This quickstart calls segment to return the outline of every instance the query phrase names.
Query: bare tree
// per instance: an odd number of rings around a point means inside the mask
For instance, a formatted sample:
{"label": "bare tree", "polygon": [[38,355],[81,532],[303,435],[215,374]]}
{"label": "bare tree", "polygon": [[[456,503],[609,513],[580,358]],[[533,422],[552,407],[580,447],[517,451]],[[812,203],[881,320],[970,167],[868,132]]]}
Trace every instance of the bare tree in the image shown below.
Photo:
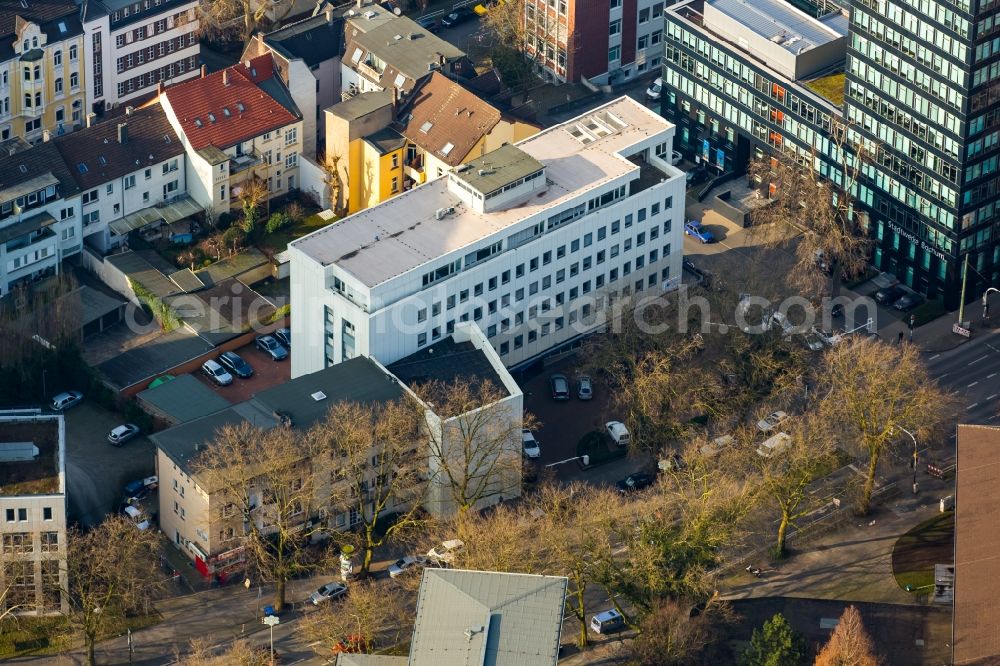
{"label": "bare tree", "polygon": [[[317,514],[317,471],[308,444],[284,426],[265,431],[246,424],[224,427],[192,465],[203,486],[213,490],[210,520],[237,537],[261,579],[275,583],[274,605],[279,611],[285,604],[286,584],[293,576],[316,565],[313,558],[304,550],[313,536],[321,536],[323,528],[318,520],[308,520]],[[205,529],[214,529],[214,525],[207,525]]]}
{"label": "bare tree", "polygon": [[637,666],[685,666],[712,662],[704,660],[704,653],[717,637],[712,623],[720,613],[692,612],[693,603],[689,600],[661,599],[640,623],[640,633],[626,648],[630,664]]}
{"label": "bare tree", "polygon": [[503,44],[518,52],[525,52],[526,40],[526,29],[524,0],[506,0],[489,6],[488,11],[481,21],[482,30],[493,34]]}
{"label": "bare tree", "polygon": [[[812,165],[819,159],[816,152],[809,154],[797,154],[792,148],[753,160],[748,167],[748,174],[752,181],[767,187],[772,199],[769,205],[756,208],[751,214],[755,230],[773,245],[785,245],[796,237],[796,264],[788,277],[808,295],[819,296],[828,284],[832,295],[837,295],[841,275],[854,276],[862,273],[867,265],[870,242],[867,236],[867,217],[856,206],[852,195],[863,166],[871,162],[877,147],[856,138],[856,133],[844,122],[836,121],[830,135],[837,153],[842,156],[841,167],[831,175],[836,181],[822,176]],[[829,283],[825,271],[831,271]]]}
{"label": "bare tree", "polygon": [[515,414],[506,389],[490,381],[479,382],[457,379],[450,383],[432,382],[414,387],[414,391],[430,408],[426,414],[432,486],[444,488],[450,503],[463,513],[478,506],[483,500],[496,495],[509,497],[519,496],[522,470],[521,428],[537,428],[537,420],[530,414],[522,415],[519,406]]}
{"label": "bare tree", "polygon": [[881,662],[875,651],[875,645],[864,627],[860,613],[856,607],[852,605],[846,608],[829,640],[815,660],[815,666],[878,666]]}
{"label": "bare tree", "polygon": [[260,0],[204,0],[199,7],[199,33],[208,37],[229,41],[235,36],[244,42],[248,41],[256,31],[268,25],[280,25],[294,7],[294,0],[278,0],[271,2]]}
{"label": "bare tree", "polygon": [[356,516],[358,545],[362,555],[360,574],[367,575],[374,551],[388,540],[416,523],[425,493],[428,460],[426,446],[422,439],[421,410],[411,399],[404,398],[398,401],[378,404],[338,403],[331,408],[325,421],[315,425],[307,435],[318,451],[322,451],[331,481],[330,505],[335,510],[348,511]]}
{"label": "bare tree", "polygon": [[317,612],[309,613],[303,617],[296,631],[306,643],[315,644],[316,651],[326,655],[340,643],[354,645],[366,652],[373,652],[393,647],[407,638],[412,630],[416,596],[416,585],[421,578],[417,575],[406,579],[408,584],[400,585],[398,580],[390,581],[362,581],[351,585],[348,595],[343,599],[324,604]]}
{"label": "bare tree", "polygon": [[350,187],[348,170],[342,167],[343,156],[333,152],[320,161],[324,174],[324,179],[330,191],[330,207],[338,218],[346,215],[349,205]]}
{"label": "bare tree", "polygon": [[265,181],[253,176],[244,183],[238,197],[241,204],[243,214],[242,227],[247,234],[253,233],[258,221],[260,205],[267,200],[269,193]]}
{"label": "bare tree", "polygon": [[163,580],[158,564],[159,537],[151,530],[140,530],[133,522],[122,516],[112,516],[88,532],[70,531],[67,536],[67,571],[69,584],[67,592],[70,600],[70,620],[83,634],[87,652],[87,664],[95,666],[95,642],[113,628],[119,626],[128,615],[138,612],[150,598],[156,598],[162,588]]}
{"label": "bare tree", "polygon": [[825,395],[820,404],[820,413],[824,421],[843,442],[868,457],[866,475],[859,507],[862,514],[869,511],[879,461],[885,450],[904,436],[900,428],[914,432],[918,438],[925,437],[937,429],[949,416],[954,401],[929,376],[917,349],[913,345],[893,346],[865,338],[854,338],[843,342],[829,350],[824,357],[820,393]]}

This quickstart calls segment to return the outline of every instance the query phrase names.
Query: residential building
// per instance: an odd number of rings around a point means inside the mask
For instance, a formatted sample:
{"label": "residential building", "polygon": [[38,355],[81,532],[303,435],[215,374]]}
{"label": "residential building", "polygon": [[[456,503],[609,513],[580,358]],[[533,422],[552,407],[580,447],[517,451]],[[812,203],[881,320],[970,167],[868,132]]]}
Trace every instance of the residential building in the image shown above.
{"label": "residential building", "polygon": [[577,82],[583,79],[602,84],[617,84],[656,72],[660,65],[662,52],[664,0],[612,0],[605,2],[594,0],[525,0],[525,51],[554,81]]}
{"label": "residential building", "polygon": [[169,85],[198,76],[200,61],[198,4],[197,0],[82,0],[80,10],[85,32],[86,63],[89,69],[86,84],[87,111],[101,115],[108,109],[155,96],[159,84]]}
{"label": "residential building", "polygon": [[996,480],[1000,465],[996,455],[1000,442],[1000,428],[993,426],[958,424],[956,441],[957,463],[955,477],[955,532],[952,649],[952,663],[957,665],[992,664],[1000,662],[1000,637],[995,630],[995,582],[1000,574],[999,540],[995,528],[995,512],[1000,493]]}
{"label": "residential building", "polygon": [[[303,433],[327,415],[331,406],[343,400],[375,405],[414,396],[406,381],[372,359],[357,356],[346,362],[259,392],[248,400],[190,420],[150,436],[157,448],[157,472],[160,480],[159,517],[161,530],[192,559],[203,576],[224,572],[244,561],[239,537],[244,533],[244,521],[222,489],[209,487],[192,462],[224,426],[250,423],[267,430],[284,423]],[[496,413],[514,419],[510,430],[518,434],[523,411],[523,395],[478,329],[470,323],[456,330],[453,340],[441,346],[441,361],[414,357],[400,366],[400,372],[412,383],[459,377],[492,382],[507,393]],[[356,506],[331,505],[331,487],[322,484],[317,490],[314,515],[303,512],[302,521],[323,521],[329,530],[346,530],[362,520]],[[415,454],[427,460],[428,486],[422,500],[424,508],[434,516],[445,517],[455,510],[449,489],[429,446]],[[490,494],[478,502],[481,508],[520,495],[521,477],[509,464],[510,475],[504,475]],[[157,399],[159,409],[171,413],[191,413],[187,398],[179,393]],[[427,427],[438,433],[446,431],[450,425],[426,406]],[[507,453],[520,463],[520,441],[512,441]],[[264,504],[252,518],[265,528]],[[483,465],[492,465],[495,458],[484,455]],[[439,450],[448,451],[446,439]],[[389,510],[407,506],[401,502]]]}
{"label": "residential building", "polygon": [[[354,354],[371,356],[388,365],[450,334],[458,322],[476,321],[508,367],[519,366],[568,347],[604,324],[605,309],[613,298],[649,291],[654,294],[675,284],[680,278],[685,181],[682,173],[668,162],[675,127],[637,101],[623,97],[512,145],[503,146],[424,184],[289,244],[292,326],[297,336],[291,376],[296,377],[339,363]],[[349,330],[352,345],[344,345]]]}
{"label": "residential building", "polygon": [[998,135],[1000,97],[996,93],[997,64],[1000,5],[991,1],[955,0],[951,2],[903,3],[880,0],[855,0],[852,4],[844,114],[853,130],[879,154],[865,170],[858,197],[870,211],[869,231],[876,242],[873,264],[896,275],[908,286],[930,297],[944,297],[945,306],[956,307],[967,276],[967,297],[979,296],[988,287],[1000,285],[1000,237],[997,233]]}
{"label": "residential building", "polygon": [[436,71],[420,80],[404,103],[400,103],[398,92],[380,91],[364,92],[326,109],[326,156],[340,156],[337,165],[344,188],[341,202],[350,213],[362,210],[410,189],[459,165],[501,146],[530,136],[539,130],[533,125],[507,116],[456,82]]}
{"label": "residential building", "polygon": [[38,410],[0,411],[0,537],[2,541],[2,556],[0,560],[0,613],[7,611],[28,615],[52,615],[68,612],[66,557],[67,553],[66,516],[65,429],[63,415],[43,414]]}
{"label": "residential building", "polygon": [[[665,12],[665,41],[663,67],[662,114],[677,125],[675,149],[709,169],[712,175],[744,172],[750,159],[775,150],[793,151],[804,157],[816,155],[822,175],[838,177],[842,157],[831,131],[841,118],[840,103],[843,97],[843,68],[848,21],[837,9],[817,18],[782,0],[761,0],[751,5],[740,0],[689,0],[668,7]],[[832,99],[817,93],[814,89],[826,91]]]}
{"label": "residential building", "polygon": [[25,0],[21,2],[4,2],[0,7],[0,141],[15,137],[21,137],[33,142],[41,140],[43,132],[62,134],[83,126],[85,97],[84,38],[77,5],[71,0]]}
{"label": "residential building", "polygon": [[17,284],[30,282],[59,272],[62,259],[77,253],[82,247],[81,197],[76,183],[53,142],[43,142],[27,149],[14,152],[0,159],[0,296],[7,294]]}
{"label": "residential building", "polygon": [[[186,197],[184,148],[160,104],[154,104],[149,107],[129,112],[116,120],[97,124],[68,136],[53,141],[81,193],[82,229],[84,238],[93,249],[103,253],[122,244],[130,230],[161,222],[169,212],[169,205]],[[190,212],[198,209],[192,204],[183,209]]]}
{"label": "residential building", "polygon": [[372,5],[345,13],[344,57],[341,67],[342,95],[345,99],[358,93],[376,90],[396,90],[399,100],[405,100],[419,82],[434,71],[457,76],[474,75],[474,68],[464,52],[420,26],[408,17],[395,15],[380,5]]}
{"label": "residential building", "polygon": [[453,569],[427,568],[423,572],[418,598],[409,656],[338,654],[337,666],[466,666],[473,664],[496,666],[557,666],[568,579],[563,577],[501,572],[490,572]]}
{"label": "residential building", "polygon": [[317,157],[317,150],[323,148],[325,133],[322,110],[340,101],[341,81],[341,60],[344,25],[342,17],[335,16],[332,7],[327,7],[324,12],[288,25],[270,33],[259,33],[252,38],[244,50],[242,61],[270,52],[281,78],[303,116],[303,154],[314,161]]}
{"label": "residential building", "polygon": [[240,195],[249,182],[256,181],[266,188],[268,198],[283,195],[298,188],[299,158],[302,152],[304,135],[302,117],[289,92],[277,74],[272,56],[267,54],[165,89],[158,96],[171,125],[184,146],[188,192],[198,205],[216,215],[240,206]]}

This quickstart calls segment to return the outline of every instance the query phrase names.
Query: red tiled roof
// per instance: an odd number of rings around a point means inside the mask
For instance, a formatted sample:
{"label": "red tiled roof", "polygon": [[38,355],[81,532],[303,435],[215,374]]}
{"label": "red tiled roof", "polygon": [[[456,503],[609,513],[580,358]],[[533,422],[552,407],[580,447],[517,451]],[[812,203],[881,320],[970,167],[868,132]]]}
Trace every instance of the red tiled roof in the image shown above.
{"label": "red tiled roof", "polygon": [[[266,82],[280,87],[275,91],[287,93],[275,74],[273,62],[270,53],[250,60],[249,67],[241,63],[204,77],[183,82],[168,88],[164,93],[180,123],[182,129],[193,149],[197,151],[210,145],[223,149],[294,122],[300,118],[265,90],[261,84]],[[224,75],[228,72],[228,86],[224,82]]]}

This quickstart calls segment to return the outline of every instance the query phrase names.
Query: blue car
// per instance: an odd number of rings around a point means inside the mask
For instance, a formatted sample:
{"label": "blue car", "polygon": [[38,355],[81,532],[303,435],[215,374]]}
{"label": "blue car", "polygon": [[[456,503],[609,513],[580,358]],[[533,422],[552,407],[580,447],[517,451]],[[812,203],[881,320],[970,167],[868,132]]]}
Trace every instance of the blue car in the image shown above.
{"label": "blue car", "polygon": [[711,243],[715,241],[714,235],[706,229],[703,226],[699,221],[691,220],[684,224],[684,230],[686,235],[692,236],[705,244]]}
{"label": "blue car", "polygon": [[286,359],[288,356],[288,352],[275,338],[270,335],[261,335],[256,338],[255,343],[256,348],[271,357],[272,360],[279,361]]}

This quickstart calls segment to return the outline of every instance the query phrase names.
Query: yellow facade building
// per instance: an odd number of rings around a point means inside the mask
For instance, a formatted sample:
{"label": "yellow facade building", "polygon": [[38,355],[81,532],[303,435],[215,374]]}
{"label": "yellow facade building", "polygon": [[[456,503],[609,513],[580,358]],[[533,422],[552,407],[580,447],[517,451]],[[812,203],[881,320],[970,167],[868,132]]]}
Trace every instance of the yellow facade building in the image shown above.
{"label": "yellow facade building", "polygon": [[45,130],[55,134],[63,134],[85,125],[85,91],[84,34],[79,16],[79,9],[71,0],[48,2],[25,0],[20,3],[3,3],[0,9],[0,141],[18,136],[31,142],[42,140]]}

